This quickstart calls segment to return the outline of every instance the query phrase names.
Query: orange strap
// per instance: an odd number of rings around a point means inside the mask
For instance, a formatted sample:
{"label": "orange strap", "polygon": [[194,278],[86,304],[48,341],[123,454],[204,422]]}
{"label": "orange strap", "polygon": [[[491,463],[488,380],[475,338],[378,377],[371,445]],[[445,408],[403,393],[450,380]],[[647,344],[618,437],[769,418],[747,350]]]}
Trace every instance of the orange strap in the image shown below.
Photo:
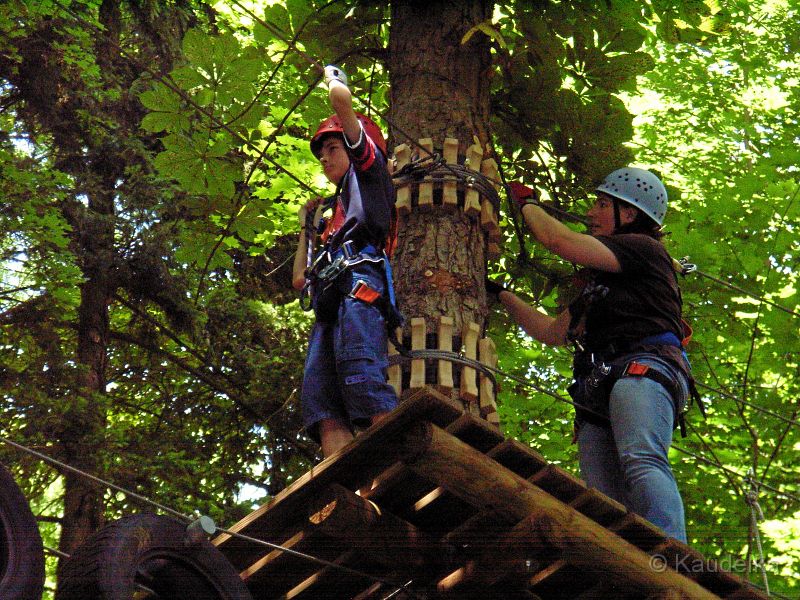
{"label": "orange strap", "polygon": [[334,210],[333,216],[328,220],[324,229],[320,237],[323,244],[326,243],[329,238],[334,235],[343,224],[345,219],[345,213],[340,201],[337,199]]}
{"label": "orange strap", "polygon": [[681,319],[683,338],[681,341],[681,345],[686,348],[690,342],[692,338],[693,332],[692,328],[686,320]]}
{"label": "orange strap", "polygon": [[364,281],[358,281],[351,292],[351,296],[368,304],[371,304],[381,297],[380,293],[370,287]]}
{"label": "orange strap", "polygon": [[625,371],[625,375],[638,376],[643,376],[650,370],[649,366],[645,365],[632,361],[627,366]]}

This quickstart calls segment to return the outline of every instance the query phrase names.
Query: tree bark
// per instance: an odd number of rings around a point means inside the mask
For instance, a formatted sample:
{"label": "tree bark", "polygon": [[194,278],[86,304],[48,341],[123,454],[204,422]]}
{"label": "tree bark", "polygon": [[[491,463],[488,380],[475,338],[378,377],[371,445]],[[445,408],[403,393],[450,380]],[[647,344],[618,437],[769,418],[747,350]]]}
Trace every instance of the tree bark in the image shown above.
{"label": "tree bark", "polygon": [[[473,26],[491,18],[493,2],[486,0],[461,1],[414,1],[391,3],[390,64],[392,138],[397,144],[406,143],[416,150],[405,134],[415,140],[430,137],[440,153],[445,136],[458,139],[460,156],[477,139],[484,149],[489,139],[489,82],[487,77],[490,61],[488,38],[477,32],[464,45],[460,41]],[[394,260],[397,297],[406,318],[425,317],[428,332],[436,331],[435,320],[440,315],[453,316],[456,332],[466,323],[475,322],[483,329],[487,311],[483,282],[485,273],[485,239],[479,224],[465,215],[462,210],[448,211],[440,207],[424,212],[415,210],[400,220],[399,243]]]}

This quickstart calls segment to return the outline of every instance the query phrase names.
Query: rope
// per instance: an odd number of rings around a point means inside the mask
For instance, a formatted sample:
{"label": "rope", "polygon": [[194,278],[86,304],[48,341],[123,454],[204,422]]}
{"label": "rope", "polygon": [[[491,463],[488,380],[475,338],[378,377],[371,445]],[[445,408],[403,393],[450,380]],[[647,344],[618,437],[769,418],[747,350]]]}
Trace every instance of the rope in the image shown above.
{"label": "rope", "polygon": [[402,186],[412,182],[418,182],[426,177],[435,182],[449,181],[448,174],[454,174],[458,182],[462,183],[464,188],[473,188],[478,190],[481,195],[489,199],[496,211],[500,212],[501,199],[491,180],[480,172],[458,164],[447,164],[440,155],[435,154],[432,159],[424,159],[410,162],[392,176],[396,186]]}
{"label": "rope", "polygon": [[[767,595],[770,595],[763,549],[760,534],[760,530],[758,523],[765,520],[763,512],[758,502],[758,485],[754,478],[754,471],[751,467],[748,471],[746,480],[750,487],[745,493],[744,498],[746,503],[749,507],[751,516],[750,525],[750,545],[755,537],[758,554],[758,564],[760,568],[763,585]],[[748,575],[751,566],[748,553]]]}
{"label": "rope", "polygon": [[433,349],[423,349],[421,350],[401,350],[400,354],[388,356],[388,362],[389,366],[408,363],[416,359],[432,359],[445,360],[454,363],[471,367],[485,375],[492,382],[494,394],[496,396],[498,385],[492,369],[483,363],[467,357],[460,353],[449,351]]}

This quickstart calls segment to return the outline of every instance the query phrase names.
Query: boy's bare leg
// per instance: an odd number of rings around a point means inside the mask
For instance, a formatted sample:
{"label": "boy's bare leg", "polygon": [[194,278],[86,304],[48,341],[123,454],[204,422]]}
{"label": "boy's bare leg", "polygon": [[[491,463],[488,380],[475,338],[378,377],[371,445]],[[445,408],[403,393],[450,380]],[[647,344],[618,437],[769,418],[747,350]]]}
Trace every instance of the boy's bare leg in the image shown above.
{"label": "boy's bare leg", "polygon": [[323,419],[319,424],[319,431],[321,446],[322,446],[323,456],[327,458],[345,446],[353,439],[353,435],[350,429],[345,424],[338,420],[334,419]]}

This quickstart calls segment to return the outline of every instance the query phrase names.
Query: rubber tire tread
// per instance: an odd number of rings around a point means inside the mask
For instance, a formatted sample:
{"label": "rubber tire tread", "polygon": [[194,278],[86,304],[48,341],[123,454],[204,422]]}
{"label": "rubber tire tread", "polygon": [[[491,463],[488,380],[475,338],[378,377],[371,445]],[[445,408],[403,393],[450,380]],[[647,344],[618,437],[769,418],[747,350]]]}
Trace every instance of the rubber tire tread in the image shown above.
{"label": "rubber tire tread", "polygon": [[41,600],[45,578],[45,562],[42,541],[36,520],[25,497],[11,474],[0,464],[0,554],[0,569],[0,599],[5,600]]}
{"label": "rubber tire tread", "polygon": [[78,548],[63,564],[54,600],[131,600],[137,590],[136,577],[137,571],[150,568],[151,580],[146,584],[156,591],[160,600],[254,600],[235,568],[219,550],[206,540],[192,545],[185,543],[186,525],[168,517],[147,513],[142,513],[124,517],[105,526]]}

